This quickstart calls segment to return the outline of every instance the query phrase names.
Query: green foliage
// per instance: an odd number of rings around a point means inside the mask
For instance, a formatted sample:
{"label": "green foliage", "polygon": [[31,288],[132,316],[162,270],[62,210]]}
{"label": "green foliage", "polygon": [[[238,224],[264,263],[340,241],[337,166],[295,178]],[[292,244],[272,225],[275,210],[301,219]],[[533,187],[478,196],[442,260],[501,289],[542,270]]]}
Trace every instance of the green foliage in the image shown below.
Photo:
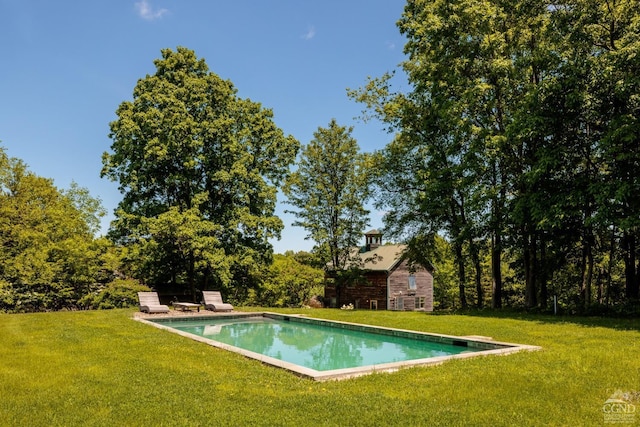
{"label": "green foliage", "polygon": [[[420,244],[424,259],[428,259],[429,264],[433,266],[434,288],[434,309],[441,310],[451,309],[457,307],[457,302],[458,284],[456,268],[453,255],[453,249],[447,240],[439,236],[435,236],[432,244]],[[413,244],[418,243],[414,240]]]}
{"label": "green foliage", "polygon": [[283,190],[288,199],[288,203],[298,209],[292,212],[297,218],[293,225],[303,227],[308,233],[308,237],[316,243],[316,253],[321,255],[325,264],[330,263],[333,270],[342,270],[349,260],[352,248],[357,245],[368,222],[368,211],[363,207],[369,197],[367,178],[367,157],[359,153],[357,141],[351,137],[352,128],[342,127],[333,119],[327,128],[319,128],[314,134],[314,139],[302,149],[297,170],[290,175]]}
{"label": "green foliage", "polygon": [[131,270],[140,280],[160,286],[169,284],[181,286],[195,295],[196,289],[235,286],[234,293],[245,294],[253,278],[270,260],[272,249],[268,239],[278,236],[284,225],[275,213],[277,189],[295,158],[299,145],[293,137],[287,136],[273,123],[273,112],[248,99],[239,98],[233,84],[210,72],[204,60],[198,59],[193,51],[178,46],[176,51],[162,49],[162,58],[155,61],[156,72],[138,81],[133,93],[133,101],[124,101],[117,110],[118,119],[110,124],[111,152],[104,154],[102,175],[118,182],[123,196],[111,234],[119,244],[130,248],[127,253]]}
{"label": "green foliage", "polygon": [[[366,105],[367,114],[381,119],[396,136],[392,142],[374,156],[378,194],[377,207],[386,210],[385,226],[388,234],[410,241],[427,242],[440,232],[452,243],[461,304],[465,306],[467,293],[475,294],[477,307],[488,300],[482,293],[491,286],[493,306],[506,302],[547,309],[553,294],[578,311],[596,300],[601,304],[619,304],[640,299],[640,242],[638,231],[640,208],[637,195],[640,142],[638,54],[640,35],[640,3],[631,0],[595,2],[591,0],[571,0],[552,3],[485,0],[408,1],[397,27],[407,39],[403,69],[411,85],[406,93],[392,91],[393,73],[369,80],[364,88],[349,92],[352,97]],[[488,263],[484,261],[484,242],[490,242]],[[415,257],[420,257],[420,245],[409,245]],[[484,279],[487,268],[492,272],[490,284]]]}
{"label": "green foliage", "polygon": [[271,307],[300,307],[308,304],[312,297],[324,295],[323,282],[324,274],[322,269],[299,263],[294,254],[276,255],[268,271],[263,277],[259,287],[249,300],[247,304]]}
{"label": "green foliage", "polygon": [[135,279],[116,279],[102,286],[80,299],[79,304],[84,307],[91,309],[108,309],[133,307],[138,305],[138,298],[137,293],[140,292],[150,291],[150,288],[141,284]]}
{"label": "green foliage", "polygon": [[292,257],[300,264],[320,269],[323,269],[325,265],[325,262],[323,262],[323,257],[314,251],[310,252],[302,251],[294,252],[289,250],[285,252],[284,256]]}
{"label": "green foliage", "polygon": [[81,213],[82,217],[90,232],[95,236],[100,230],[100,219],[106,215],[106,211],[102,205],[100,199],[92,197],[87,189],[81,187],[76,183],[72,181],[70,189],[62,192],[73,204],[77,210]]}
{"label": "green foliage", "polygon": [[93,199],[86,190],[74,184],[68,192],[58,190],[49,179],[40,177],[29,171],[24,163],[18,159],[10,158],[0,148],[0,280],[1,286],[0,310],[21,312],[28,311],[53,310],[75,307],[77,301],[98,278],[102,265],[101,257],[107,249],[106,241],[94,238],[98,219],[103,212],[98,199]]}

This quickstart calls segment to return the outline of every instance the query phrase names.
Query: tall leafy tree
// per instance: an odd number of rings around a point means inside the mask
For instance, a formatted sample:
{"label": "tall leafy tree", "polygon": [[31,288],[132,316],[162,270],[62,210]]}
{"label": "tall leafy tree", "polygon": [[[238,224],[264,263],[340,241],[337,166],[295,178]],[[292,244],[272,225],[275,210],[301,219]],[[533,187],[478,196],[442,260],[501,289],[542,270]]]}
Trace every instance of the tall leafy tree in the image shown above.
{"label": "tall leafy tree", "polygon": [[101,230],[101,219],[105,216],[107,212],[102,205],[102,201],[98,198],[92,197],[88,189],[80,186],[73,180],[68,190],[63,190],[62,192],[73,204],[82,215],[84,222],[92,234],[97,236]]}
{"label": "tall leafy tree", "polygon": [[599,149],[602,154],[601,160],[603,188],[598,197],[602,205],[603,216],[621,235],[620,245],[625,265],[625,291],[627,299],[640,300],[640,175],[638,171],[640,167],[640,74],[640,59],[637,54],[640,49],[640,3],[632,0],[606,0],[598,2],[593,0],[574,0],[568,2],[568,12],[577,23],[575,31],[589,43],[592,69],[599,70],[590,75],[590,92],[601,135]]}
{"label": "tall leafy tree", "polygon": [[[409,57],[402,65],[411,85],[407,93],[393,93],[390,74],[370,81],[365,88],[350,93],[398,134],[392,143],[379,154],[382,173],[377,178],[383,193],[379,202],[389,210],[387,227],[412,239],[416,253],[432,245],[436,232],[445,232],[452,245],[454,258],[470,258],[479,285],[482,239],[490,239],[493,282],[492,306],[501,306],[502,264],[508,259],[524,284],[524,302],[528,307],[546,307],[551,291],[565,295],[567,301],[587,307],[592,300],[593,280],[598,280],[599,301],[603,295],[602,276],[614,274],[618,248],[624,262],[626,298],[637,299],[640,288],[638,165],[638,52],[640,3],[630,0],[567,0],[552,2],[541,0],[409,0],[397,27],[407,38],[405,52]],[[465,263],[457,261],[462,301],[466,278]],[[478,305],[481,301],[481,286],[477,286]]]}
{"label": "tall leafy tree", "polygon": [[298,209],[291,212],[298,218],[294,225],[304,228],[308,233],[307,237],[315,241],[317,250],[325,254],[325,261],[330,263],[332,271],[342,271],[352,258],[352,248],[357,245],[368,222],[369,211],[364,207],[369,197],[367,178],[366,157],[360,153],[357,142],[351,135],[352,129],[337,124],[333,118],[326,129],[321,127],[314,133],[314,139],[307,145],[302,148],[297,170],[291,174],[284,188],[289,204]]}
{"label": "tall leafy tree", "polygon": [[[407,94],[393,94],[389,87],[390,75],[372,81],[362,90],[351,92],[357,100],[367,103],[399,136],[384,156],[394,153],[399,160],[388,165],[384,189],[405,191],[406,185],[394,185],[399,173],[413,181],[410,185],[416,198],[414,202],[402,202],[391,196],[392,211],[404,204],[405,220],[389,215],[387,220],[420,240],[440,230],[446,232],[454,244],[459,274],[461,304],[466,305],[464,289],[467,280],[463,258],[469,256],[473,261],[479,306],[483,304],[479,239],[492,238],[493,306],[500,306],[502,282],[501,262],[510,177],[514,169],[510,167],[507,154],[512,149],[506,135],[511,120],[514,101],[519,98],[528,76],[514,65],[520,50],[525,50],[522,43],[524,29],[516,14],[515,2],[482,0],[430,1],[415,0],[408,2],[397,27],[407,38],[405,49],[408,58],[402,65],[412,88]],[[413,171],[400,172],[398,168],[408,168],[409,163]],[[400,197],[411,197],[411,193],[404,193]]]}
{"label": "tall leafy tree", "polygon": [[518,197],[518,208],[527,205],[531,224],[535,225],[537,255],[530,264],[529,271],[537,270],[539,298],[537,303],[544,306],[546,290],[545,281],[561,267],[572,272],[569,262],[578,266],[575,276],[580,304],[586,308],[592,300],[592,286],[596,264],[606,256],[615,258],[615,235],[620,236],[619,244],[626,266],[627,298],[637,298],[638,266],[636,259],[639,250],[635,245],[639,207],[636,202],[638,147],[636,134],[638,115],[635,99],[638,95],[637,62],[639,4],[633,1],[611,1],[571,0],[553,3],[548,9],[548,31],[541,34],[555,59],[538,65],[538,84],[528,91],[526,105],[515,122],[517,137],[531,148],[527,163],[529,167],[520,182],[530,190]]}
{"label": "tall leafy tree", "polygon": [[[50,179],[43,178],[30,171],[21,160],[8,157],[0,146],[0,309],[12,311],[29,311],[52,310],[75,306],[78,301],[98,278],[101,263],[100,259],[106,248],[103,241],[94,239],[94,224],[99,223],[99,215],[102,209],[98,200],[91,197],[86,190],[75,185],[67,192],[58,190]],[[76,204],[81,199],[86,203]]]}
{"label": "tall leafy tree", "polygon": [[104,154],[102,175],[119,182],[123,198],[117,210],[113,233],[120,243],[137,245],[140,278],[151,284],[171,283],[185,286],[195,297],[196,289],[214,286],[226,287],[236,278],[234,291],[241,295],[247,291],[241,287],[269,260],[273,251],[268,239],[279,236],[284,224],[275,214],[277,191],[297,153],[300,144],[275,125],[272,111],[251,100],[239,98],[233,84],[211,72],[203,59],[198,59],[193,51],[179,46],[176,51],[163,49],[161,58],[155,61],[156,72],[138,81],[133,93],[133,100],[122,102],[117,111],[118,119],[110,124],[111,152]]}

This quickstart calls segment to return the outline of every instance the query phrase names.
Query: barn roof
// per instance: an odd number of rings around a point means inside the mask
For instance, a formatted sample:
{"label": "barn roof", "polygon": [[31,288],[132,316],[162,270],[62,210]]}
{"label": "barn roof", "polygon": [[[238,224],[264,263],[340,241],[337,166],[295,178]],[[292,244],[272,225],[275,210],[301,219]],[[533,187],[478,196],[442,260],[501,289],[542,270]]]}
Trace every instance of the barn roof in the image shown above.
{"label": "barn roof", "polygon": [[390,271],[400,262],[406,249],[406,245],[400,244],[394,244],[392,245],[381,245],[369,251],[361,252],[359,248],[354,248],[354,256],[356,251],[364,264],[360,267],[365,270],[376,271]]}

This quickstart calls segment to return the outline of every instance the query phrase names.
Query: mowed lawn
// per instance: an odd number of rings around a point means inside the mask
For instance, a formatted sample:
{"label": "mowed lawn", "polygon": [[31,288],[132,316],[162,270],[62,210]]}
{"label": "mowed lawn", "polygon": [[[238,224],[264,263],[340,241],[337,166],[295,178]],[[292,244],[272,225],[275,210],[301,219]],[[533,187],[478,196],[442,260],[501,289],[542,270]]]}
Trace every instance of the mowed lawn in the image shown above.
{"label": "mowed lawn", "polygon": [[456,335],[481,335],[504,341],[543,346],[543,350],[504,356],[490,356],[447,362],[437,366],[406,369],[393,373],[381,373],[348,380],[318,383],[231,353],[132,320],[133,310],[126,310],[0,315],[0,425],[14,426],[91,425],[147,426],[152,425],[307,426],[385,426],[394,425],[437,426],[537,426],[546,425],[575,426],[604,425],[603,404],[617,390],[635,395],[637,412],[633,420],[640,425],[640,320],[573,318],[514,314],[436,315],[406,312],[324,310],[270,310],[346,321]]}

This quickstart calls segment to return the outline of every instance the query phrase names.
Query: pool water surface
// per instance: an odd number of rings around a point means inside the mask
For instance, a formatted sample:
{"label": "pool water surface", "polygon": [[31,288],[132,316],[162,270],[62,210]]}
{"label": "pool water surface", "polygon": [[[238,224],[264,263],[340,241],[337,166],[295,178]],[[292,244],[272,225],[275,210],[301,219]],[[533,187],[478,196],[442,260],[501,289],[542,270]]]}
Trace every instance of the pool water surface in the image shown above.
{"label": "pool water surface", "polygon": [[169,326],[181,331],[208,338],[233,346],[319,371],[323,371],[445,356],[480,350],[463,346],[374,333],[315,324],[310,324],[260,317],[261,318],[238,319],[231,321],[222,319],[173,322]]}
{"label": "pool water surface", "polygon": [[193,318],[155,318],[151,321],[142,319],[138,320],[220,348],[235,352],[271,365],[289,370],[299,375],[317,380],[340,379],[362,375],[378,371],[393,371],[403,367],[436,364],[449,359],[470,357],[486,354],[503,354],[524,350],[535,350],[539,347],[452,336],[442,335],[309,318],[303,316],[268,313],[237,313],[225,315]]}

